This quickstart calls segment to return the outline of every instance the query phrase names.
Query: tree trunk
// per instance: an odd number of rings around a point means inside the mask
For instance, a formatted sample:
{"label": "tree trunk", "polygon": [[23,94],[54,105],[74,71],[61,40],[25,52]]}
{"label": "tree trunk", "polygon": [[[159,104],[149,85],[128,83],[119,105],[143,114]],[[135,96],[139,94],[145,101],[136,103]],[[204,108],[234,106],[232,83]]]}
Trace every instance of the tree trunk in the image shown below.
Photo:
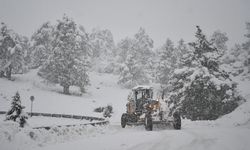
{"label": "tree trunk", "polygon": [[4,71],[0,71],[0,78],[3,78],[4,76]]}
{"label": "tree trunk", "polygon": [[7,69],[6,74],[7,79],[11,80],[12,68],[11,64]]}
{"label": "tree trunk", "polygon": [[86,92],[85,88],[86,87],[82,86],[81,85],[80,90],[83,94],[84,93]]}
{"label": "tree trunk", "polygon": [[69,95],[70,94],[69,91],[69,86],[68,85],[64,85],[63,88],[63,93]]}

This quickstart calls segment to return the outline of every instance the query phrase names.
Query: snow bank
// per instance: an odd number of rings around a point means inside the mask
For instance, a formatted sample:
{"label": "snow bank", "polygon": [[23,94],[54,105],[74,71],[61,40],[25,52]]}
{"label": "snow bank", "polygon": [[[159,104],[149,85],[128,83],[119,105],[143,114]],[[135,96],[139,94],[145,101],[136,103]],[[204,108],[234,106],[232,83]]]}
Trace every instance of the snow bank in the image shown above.
{"label": "snow bank", "polygon": [[106,132],[107,128],[106,126],[102,126],[96,127],[89,125],[91,126],[85,126],[63,127],[55,127],[49,130],[41,129],[33,129],[29,127],[21,128],[20,129],[17,123],[9,121],[6,122],[0,121],[0,141],[1,149],[6,150],[16,150],[23,149],[27,150],[30,149],[34,149],[34,147],[39,147],[57,143],[62,143],[91,137],[95,137]]}
{"label": "snow bank", "polygon": [[246,100],[246,102],[242,104],[238,107],[231,113],[224,116],[215,121],[222,126],[244,126],[250,128],[250,90],[250,81],[241,81],[240,79],[236,78],[237,83],[239,83],[238,85],[238,89],[240,93]]}

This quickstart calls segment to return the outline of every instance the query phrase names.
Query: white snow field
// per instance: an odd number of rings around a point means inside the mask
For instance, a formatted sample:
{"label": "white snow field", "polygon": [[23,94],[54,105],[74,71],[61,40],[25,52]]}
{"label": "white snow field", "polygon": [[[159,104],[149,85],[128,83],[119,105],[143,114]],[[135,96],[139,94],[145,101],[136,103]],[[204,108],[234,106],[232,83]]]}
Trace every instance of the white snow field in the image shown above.
{"label": "white snow field", "polygon": [[28,119],[29,125],[23,129],[18,128],[18,124],[8,121],[4,121],[4,115],[0,115],[0,150],[70,150],[68,149],[80,150],[84,149],[91,150],[250,150],[250,81],[238,81],[241,94],[248,100],[231,113],[224,116],[214,121],[197,121],[183,120],[181,130],[175,130],[170,127],[154,127],[152,131],[145,131],[143,126],[121,128],[120,123],[120,116],[125,110],[126,101],[129,90],[123,89],[116,84],[117,80],[117,76],[106,74],[90,73],[91,85],[88,89],[86,94],[80,96],[77,88],[71,88],[73,95],[69,96],[61,94],[61,87],[52,85],[45,84],[36,74],[36,69],[27,74],[14,76],[15,81],[8,81],[4,79],[0,79],[0,111],[7,111],[11,102],[11,98],[18,90],[21,96],[22,105],[26,106],[25,111],[30,112],[30,102],[29,98],[31,95],[35,96],[34,107],[33,112],[52,113],[59,113],[81,115],[102,117],[102,114],[94,113],[93,109],[100,106],[105,106],[109,104],[113,106],[114,112],[112,117],[108,119],[110,123],[109,125],[93,127],[94,126],[82,126],[78,125],[73,127],[52,128],[51,130],[39,129],[32,129],[33,126],[55,124],[77,124],[81,121],[72,119],[62,120],[48,120],[41,118],[36,121],[35,118]]}

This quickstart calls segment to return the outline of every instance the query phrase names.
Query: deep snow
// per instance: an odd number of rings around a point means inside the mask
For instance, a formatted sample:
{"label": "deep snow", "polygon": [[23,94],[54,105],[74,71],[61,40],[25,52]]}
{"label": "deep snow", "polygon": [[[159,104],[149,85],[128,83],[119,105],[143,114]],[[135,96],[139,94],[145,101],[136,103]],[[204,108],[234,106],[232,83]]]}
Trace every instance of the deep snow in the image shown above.
{"label": "deep snow", "polygon": [[[215,121],[195,121],[183,120],[182,130],[175,130],[170,127],[165,128],[155,127],[152,132],[145,131],[144,126],[132,127],[127,127],[124,129],[120,127],[120,116],[125,110],[126,101],[129,90],[123,89],[116,84],[117,80],[117,76],[108,74],[90,73],[91,85],[88,89],[87,93],[80,96],[79,90],[74,87],[70,89],[73,95],[69,96],[59,93],[63,89],[58,86],[45,84],[36,74],[36,69],[25,75],[14,75],[15,81],[8,81],[4,79],[0,79],[0,110],[8,110],[10,104],[11,98],[18,89],[22,100],[22,105],[26,106],[25,111],[30,111],[30,102],[29,97],[34,94],[35,98],[34,107],[33,111],[47,113],[59,113],[83,115],[102,117],[102,114],[93,112],[94,108],[110,104],[114,107],[114,112],[112,117],[108,119],[111,125],[97,127],[87,126],[78,126],[67,128],[55,128],[51,130],[35,130],[31,128],[33,123],[35,126],[46,122],[42,120],[33,120],[38,118],[33,118],[28,121],[30,125],[24,129],[20,129],[17,124],[3,121],[4,117],[0,116],[0,150],[16,149],[63,150],[74,149],[109,150],[126,149],[145,150],[149,149],[160,150],[166,149],[173,150],[179,149],[192,150],[201,150],[206,149],[217,150],[233,150],[237,149],[246,150],[250,149],[250,82],[236,80],[239,84],[239,90],[247,101],[231,113],[222,117]],[[54,120],[46,121],[47,124],[58,122],[60,124],[67,123],[77,124],[78,120],[64,120]]]}

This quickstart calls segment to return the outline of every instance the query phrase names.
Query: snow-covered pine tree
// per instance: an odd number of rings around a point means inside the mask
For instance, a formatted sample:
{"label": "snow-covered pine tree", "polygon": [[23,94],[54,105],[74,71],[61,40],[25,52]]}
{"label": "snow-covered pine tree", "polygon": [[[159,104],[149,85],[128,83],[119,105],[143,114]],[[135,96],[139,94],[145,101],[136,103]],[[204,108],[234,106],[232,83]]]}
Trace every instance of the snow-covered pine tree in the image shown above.
{"label": "snow-covered pine tree", "polygon": [[25,67],[24,59],[25,49],[25,43],[23,43],[23,37],[15,33],[11,30],[7,28],[6,24],[2,23],[1,22],[0,33],[0,77],[6,77],[11,80],[11,76],[13,72],[16,73],[23,73],[23,71]]}
{"label": "snow-covered pine tree", "polygon": [[115,56],[115,46],[113,36],[110,30],[106,29],[103,30],[95,28],[96,29],[93,29],[91,34],[90,35],[90,40],[92,44],[93,48],[93,57],[98,57],[100,59],[104,59],[106,57]]}
{"label": "snow-covered pine tree", "polygon": [[118,59],[121,64],[120,78],[117,84],[121,84],[127,88],[131,88],[133,86],[140,84],[147,84],[151,81],[149,75],[151,74],[152,70],[153,67],[151,65],[153,64],[150,58],[152,57],[153,53],[152,49],[153,47],[153,40],[148,36],[143,28],[140,28],[138,32],[138,33],[135,34],[133,39],[126,38],[128,39],[122,40],[119,44],[119,54],[121,54],[119,59]]}
{"label": "snow-covered pine tree", "polygon": [[116,69],[113,67],[116,67],[114,62],[117,54],[116,53],[115,45],[114,41],[113,36],[110,30],[104,29],[106,30],[103,30],[95,28],[96,29],[93,29],[91,34],[90,35],[90,40],[92,47],[93,52],[92,59],[92,65],[94,69],[100,72],[112,73]]}
{"label": "snow-covered pine tree", "polygon": [[[34,68],[40,67],[40,66],[44,64],[52,53],[53,49],[53,45],[52,41],[54,37],[53,36],[54,30],[54,26],[53,26],[48,22],[47,22],[43,24],[42,25],[31,37],[32,47],[31,46],[32,52],[31,56],[32,58],[31,63],[32,63],[31,67]],[[55,43],[54,44],[55,46]]]}
{"label": "snow-covered pine tree", "polygon": [[222,58],[222,62],[221,67],[223,67],[225,71],[230,72],[233,76],[237,76],[244,72],[244,64],[245,56],[246,56],[242,47],[240,44],[235,44],[231,49],[227,50],[225,54]]}
{"label": "snow-covered pine tree", "polygon": [[117,56],[116,60],[117,68],[115,73],[119,74],[121,77],[122,70],[124,69],[126,60],[127,60],[128,55],[132,49],[134,44],[134,40],[131,38],[126,37],[126,38],[120,40],[122,41],[118,42],[117,47]]}
{"label": "snow-covered pine tree", "polygon": [[227,50],[227,46],[226,43],[228,40],[227,34],[224,32],[220,32],[222,31],[219,30],[215,31],[212,35],[211,40],[216,48],[217,48],[218,53],[222,56],[224,55]]}
{"label": "snow-covered pine tree", "polygon": [[148,58],[146,69],[146,73],[148,74],[149,81],[154,82],[156,81],[156,74],[157,76],[156,71],[158,58],[155,52],[153,52],[149,55],[151,56]]}
{"label": "snow-covered pine tree", "polygon": [[9,67],[11,63],[10,64],[10,59],[11,51],[10,51],[15,45],[14,40],[11,35],[11,30],[7,28],[6,24],[2,23],[1,22],[0,41],[0,71],[0,77],[2,77],[6,76],[6,72]]}
{"label": "snow-covered pine tree", "polygon": [[78,36],[81,38],[78,38],[79,48],[81,51],[82,56],[80,56],[79,67],[78,66],[79,71],[81,74],[79,77],[77,74],[76,78],[79,78],[78,81],[81,81],[78,85],[82,93],[85,93],[86,91],[86,86],[90,85],[89,75],[88,74],[89,70],[91,67],[91,56],[93,56],[92,45],[90,44],[90,40],[88,35],[85,30],[83,26],[81,26],[79,27]]}
{"label": "snow-covered pine tree", "polygon": [[158,65],[156,69],[156,77],[158,78],[158,82],[161,84],[162,92],[162,97],[164,97],[167,95],[165,94],[169,92],[169,87],[168,83],[170,80],[173,74],[174,70],[178,68],[182,68],[183,66],[182,67],[183,64],[187,65],[187,63],[183,63],[182,61],[189,56],[190,51],[189,50],[183,39],[178,40],[178,44],[175,48],[173,42],[169,39],[168,38],[165,44],[161,49],[157,51],[158,53]]}
{"label": "snow-covered pine tree", "polygon": [[246,22],[246,26],[247,32],[245,35],[246,39],[247,38],[246,42],[242,44],[243,49],[248,50],[249,52],[250,44],[250,22]]}
{"label": "snow-covered pine tree", "polygon": [[246,42],[242,44],[242,48],[244,51],[243,53],[245,54],[244,61],[243,60],[244,67],[243,78],[245,78],[250,79],[250,22],[247,22],[246,25],[247,33],[245,35],[246,39],[247,38]]}
{"label": "snow-covered pine tree", "polygon": [[125,63],[126,60],[130,50],[132,49],[134,44],[134,40],[131,38],[127,38],[129,37],[122,39],[119,43],[118,41],[117,48],[119,58],[118,59],[118,63],[122,63],[121,64]]}
{"label": "snow-covered pine tree", "polygon": [[134,53],[133,54],[131,51],[127,57],[126,62],[122,65],[120,73],[120,75],[118,83],[127,88],[131,88],[137,85],[146,84],[150,83],[149,82],[147,74],[145,73],[143,68],[137,58],[134,51]]}
{"label": "snow-covered pine tree", "polygon": [[117,50],[118,56],[119,54],[118,62],[122,64],[122,63],[126,62],[127,56],[132,52],[136,55],[137,59],[145,68],[145,69],[150,68],[148,62],[148,61],[154,54],[153,49],[152,51],[153,45],[153,41],[145,31],[145,29],[141,28],[140,28],[138,32],[135,34],[133,38],[127,38],[123,39],[118,43]]}
{"label": "snow-covered pine tree", "polygon": [[12,64],[11,62],[12,72],[13,74],[22,73],[26,72],[27,70],[28,69],[26,64],[25,63],[25,57],[27,53],[29,48],[29,44],[27,39],[28,38],[17,34],[15,34],[15,47],[14,52],[11,57],[11,60]]}
{"label": "snow-covered pine tree", "polygon": [[23,70],[24,68],[23,72],[27,72],[30,68],[31,62],[32,57],[31,54],[32,51],[30,42],[29,38],[25,36],[21,36],[21,46],[24,51],[24,65]]}
{"label": "snow-covered pine tree", "polygon": [[13,97],[11,105],[11,109],[6,113],[6,120],[12,120],[16,122],[17,121],[19,123],[20,127],[24,127],[25,124],[27,119],[28,119],[27,115],[23,112],[24,107],[22,106],[21,105],[21,101],[19,93],[17,92]]}
{"label": "snow-covered pine tree", "polygon": [[153,46],[153,41],[146,32],[145,29],[141,28],[140,28],[138,32],[134,35],[135,44],[133,46],[134,50],[135,48],[136,54],[138,56],[136,56],[143,66],[145,66],[145,69],[148,69],[148,61],[151,56],[153,52],[152,50]]}
{"label": "snow-covered pine tree", "polygon": [[169,39],[167,39],[166,42],[158,52],[158,56],[159,58],[157,63],[158,63],[156,70],[156,79],[163,87],[167,87],[166,86],[169,80],[171,75],[175,68],[176,67],[177,59],[176,55],[174,55],[174,52],[175,50],[173,42]]}
{"label": "snow-covered pine tree", "polygon": [[171,108],[171,112],[179,111],[182,115],[184,117],[194,120],[209,120],[216,119],[221,116],[234,110],[239,104],[243,100],[237,93],[236,88],[236,84],[232,82],[227,73],[219,68],[219,64],[218,59],[219,55],[216,48],[207,40],[201,29],[197,25],[197,31],[195,36],[197,39],[195,42],[189,43],[192,48],[193,52],[188,55],[182,58],[183,67],[175,70],[173,74],[169,83],[171,86],[171,91],[167,102]]}
{"label": "snow-covered pine tree", "polygon": [[42,67],[39,71],[38,74],[45,79],[53,83],[60,84],[63,88],[63,94],[69,94],[69,86],[77,86],[81,88],[81,92],[85,90],[84,87],[89,84],[88,73],[87,74],[89,61],[88,57],[88,51],[90,50],[89,46],[89,42],[85,35],[82,34],[83,31],[79,31],[74,21],[66,16],[64,16],[62,20],[58,20],[58,24],[56,26],[53,37],[54,37],[52,41],[53,45],[53,52],[46,63]]}
{"label": "snow-covered pine tree", "polygon": [[235,44],[235,46],[227,51],[226,52],[225,56],[223,58],[223,62],[222,67],[225,68],[226,71],[230,72],[235,76],[241,76],[239,77],[243,80],[246,79],[250,79],[250,23],[246,23],[247,27],[247,32],[249,33],[245,34],[245,36],[247,39],[243,44]]}

